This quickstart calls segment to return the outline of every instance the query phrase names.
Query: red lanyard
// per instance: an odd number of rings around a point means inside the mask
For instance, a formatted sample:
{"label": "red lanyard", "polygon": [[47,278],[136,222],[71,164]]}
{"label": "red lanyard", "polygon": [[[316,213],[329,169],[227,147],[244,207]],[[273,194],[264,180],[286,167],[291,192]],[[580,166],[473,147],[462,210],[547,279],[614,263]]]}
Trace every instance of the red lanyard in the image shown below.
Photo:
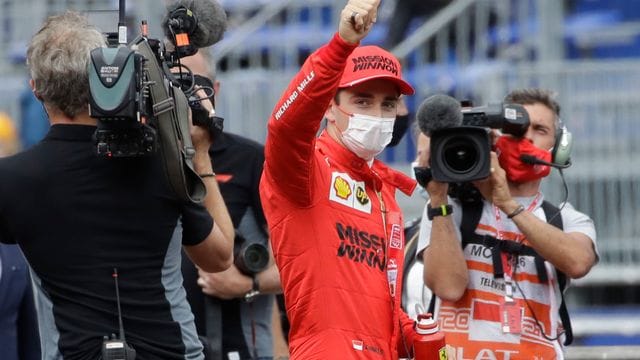
{"label": "red lanyard", "polygon": [[[402,276],[400,272],[403,267],[404,257],[403,249],[404,243],[404,235],[401,223],[401,218],[399,213],[390,211],[385,207],[381,192],[376,192],[381,206],[381,212],[386,244],[387,260],[387,264],[386,269],[390,295],[392,299],[392,307],[399,306],[399,301],[398,288],[401,286]],[[389,224],[391,225],[390,234],[387,225]],[[387,211],[389,216],[389,222],[387,222]]]}
{"label": "red lanyard", "polygon": [[[501,218],[501,211],[497,206],[493,205],[494,212],[496,220],[496,237],[498,241],[505,240],[506,231],[503,230]],[[503,264],[504,271],[505,281],[510,282],[513,275],[513,266],[506,253],[502,253],[501,256]],[[526,209],[529,212],[533,211],[536,207],[541,197],[541,193],[539,191],[536,196]],[[519,234],[516,239],[516,241],[521,242],[525,239],[523,234]]]}

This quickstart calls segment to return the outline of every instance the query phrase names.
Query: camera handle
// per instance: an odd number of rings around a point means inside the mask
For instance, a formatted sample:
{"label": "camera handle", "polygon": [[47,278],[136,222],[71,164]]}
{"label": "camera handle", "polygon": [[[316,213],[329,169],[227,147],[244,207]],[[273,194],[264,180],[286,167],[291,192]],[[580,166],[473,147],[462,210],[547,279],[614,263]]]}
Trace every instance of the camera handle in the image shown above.
{"label": "camera handle", "polygon": [[127,45],[127,36],[126,17],[125,13],[126,5],[126,0],[119,0],[119,10],[118,33],[118,43],[122,45]]}

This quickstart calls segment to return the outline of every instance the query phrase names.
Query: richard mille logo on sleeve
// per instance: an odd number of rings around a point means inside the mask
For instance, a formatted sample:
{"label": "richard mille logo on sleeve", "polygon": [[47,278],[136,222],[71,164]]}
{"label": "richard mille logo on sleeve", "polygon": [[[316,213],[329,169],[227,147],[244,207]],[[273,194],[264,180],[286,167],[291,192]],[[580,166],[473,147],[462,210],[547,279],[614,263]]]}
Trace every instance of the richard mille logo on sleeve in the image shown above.
{"label": "richard mille logo on sleeve", "polygon": [[401,227],[397,224],[393,224],[391,233],[390,246],[392,248],[398,249],[402,249],[403,247],[402,231]]}
{"label": "richard mille logo on sleeve", "polygon": [[367,194],[365,185],[363,181],[355,181],[347,173],[333,172],[332,175],[331,185],[329,199],[333,201],[354,209],[370,214],[371,212],[371,202],[369,197]]}

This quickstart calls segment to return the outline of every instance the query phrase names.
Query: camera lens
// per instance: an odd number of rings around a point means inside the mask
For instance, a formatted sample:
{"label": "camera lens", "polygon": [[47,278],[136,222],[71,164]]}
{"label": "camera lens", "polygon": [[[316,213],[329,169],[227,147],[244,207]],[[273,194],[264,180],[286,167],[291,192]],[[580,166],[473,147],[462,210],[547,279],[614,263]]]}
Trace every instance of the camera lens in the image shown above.
{"label": "camera lens", "polygon": [[473,169],[478,162],[478,149],[475,143],[469,140],[469,138],[464,137],[462,138],[452,138],[445,146],[443,150],[443,159],[446,166],[453,172],[460,174],[466,173]]}
{"label": "camera lens", "polygon": [[491,149],[489,133],[486,128],[471,126],[462,126],[443,129],[433,132],[431,140],[431,169],[433,177],[436,181],[445,182],[466,182],[486,178],[490,172],[490,157]]}
{"label": "camera lens", "polygon": [[254,274],[260,272],[265,269],[268,264],[269,258],[269,253],[267,248],[263,245],[259,243],[244,243],[241,247],[236,255],[235,265],[244,273],[249,274]]}
{"label": "camera lens", "polygon": [[251,244],[254,246],[249,246],[246,253],[245,254],[245,259],[247,263],[256,265],[257,268],[261,268],[263,266],[262,263],[265,258],[261,247],[255,246],[257,244]]}
{"label": "camera lens", "polygon": [[246,247],[244,254],[244,262],[250,272],[256,273],[262,271],[266,266],[268,262],[268,252],[266,248],[262,245],[257,243],[252,243]]}

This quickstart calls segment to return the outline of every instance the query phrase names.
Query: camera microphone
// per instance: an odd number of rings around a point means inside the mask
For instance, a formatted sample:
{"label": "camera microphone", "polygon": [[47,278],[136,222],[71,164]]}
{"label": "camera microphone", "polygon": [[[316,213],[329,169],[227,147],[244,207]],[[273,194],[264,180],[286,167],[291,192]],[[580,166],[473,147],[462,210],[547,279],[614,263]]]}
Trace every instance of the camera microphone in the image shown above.
{"label": "camera microphone", "polygon": [[424,133],[429,136],[435,131],[441,129],[462,126],[463,116],[460,103],[454,98],[450,96],[442,94],[437,94],[429,97],[422,102],[418,109],[416,117],[420,130]]}
{"label": "camera microphone", "polygon": [[566,163],[568,164],[563,165],[545,161],[538,158],[534,156],[525,154],[521,154],[523,155],[520,155],[520,160],[524,163],[534,165],[544,165],[552,167],[559,169],[563,169],[567,168],[571,166],[571,162]]}
{"label": "camera microphone", "polygon": [[183,41],[178,38],[177,34],[186,34],[191,45],[196,48],[201,48],[210,46],[216,43],[222,38],[227,26],[227,17],[223,7],[217,1],[211,0],[177,0],[167,6],[167,13],[163,19],[162,24],[165,34],[177,47],[183,45],[174,43]]}

